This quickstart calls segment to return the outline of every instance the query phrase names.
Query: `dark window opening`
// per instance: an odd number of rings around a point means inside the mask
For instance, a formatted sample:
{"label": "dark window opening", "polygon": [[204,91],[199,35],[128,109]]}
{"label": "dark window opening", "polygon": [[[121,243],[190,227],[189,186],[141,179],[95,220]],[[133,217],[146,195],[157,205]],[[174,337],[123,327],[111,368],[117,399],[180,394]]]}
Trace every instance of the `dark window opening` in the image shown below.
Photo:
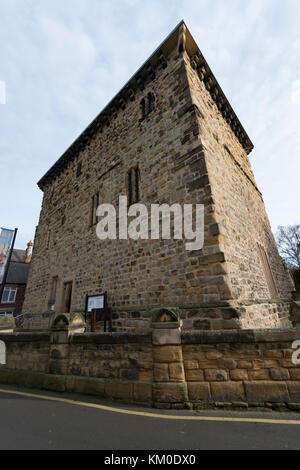
{"label": "dark window opening", "polygon": [[136,168],[135,171],[135,202],[139,202],[140,200],[140,173],[139,168]]}
{"label": "dark window opening", "polygon": [[149,94],[148,92],[148,114],[150,114],[153,110],[154,112],[155,104],[155,98],[154,94],[150,92]]}
{"label": "dark window opening", "polygon": [[99,204],[99,193],[97,193],[92,197],[91,212],[91,218],[90,222],[91,226],[92,226],[96,225],[98,220],[97,215],[97,211]]}
{"label": "dark window opening", "polygon": [[129,205],[131,205],[139,202],[140,200],[141,193],[140,192],[140,186],[141,180],[140,171],[138,167],[134,168],[132,168],[128,173],[128,195]]}
{"label": "dark window opening", "polygon": [[132,170],[130,170],[128,174],[128,191],[129,205],[133,204],[134,200],[133,193],[132,174]]}
{"label": "dark window opening", "polygon": [[146,115],[146,102],[144,98],[141,102],[142,118],[143,119],[145,119]]}
{"label": "dark window opening", "polygon": [[77,177],[79,177],[82,173],[82,162],[80,162],[77,167]]}
{"label": "dark window opening", "polygon": [[49,230],[48,234],[47,249],[49,249],[51,244],[51,231]]}
{"label": "dark window opening", "polygon": [[155,95],[151,92],[149,92],[146,98],[143,98],[141,102],[141,106],[142,116],[141,121],[145,119],[155,108]]}

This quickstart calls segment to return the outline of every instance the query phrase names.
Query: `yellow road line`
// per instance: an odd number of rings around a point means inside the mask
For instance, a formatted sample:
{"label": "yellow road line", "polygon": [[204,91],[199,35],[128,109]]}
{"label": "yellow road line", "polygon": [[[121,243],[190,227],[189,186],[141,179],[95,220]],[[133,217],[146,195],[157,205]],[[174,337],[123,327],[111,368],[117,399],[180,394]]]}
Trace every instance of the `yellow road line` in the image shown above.
{"label": "yellow road line", "polygon": [[13,395],[23,396],[29,398],[36,398],[42,400],[57,402],[90,408],[116,413],[130,415],[152,418],[158,419],[186,421],[226,422],[249,423],[275,424],[294,425],[300,425],[300,420],[265,419],[255,418],[241,418],[219,417],[195,416],[186,416],[168,415],[146,412],[133,411],[120,408],[111,407],[92,403],[77,401],[65,398],[53,397],[46,395],[34,394],[22,392],[0,389],[0,393],[6,393]]}

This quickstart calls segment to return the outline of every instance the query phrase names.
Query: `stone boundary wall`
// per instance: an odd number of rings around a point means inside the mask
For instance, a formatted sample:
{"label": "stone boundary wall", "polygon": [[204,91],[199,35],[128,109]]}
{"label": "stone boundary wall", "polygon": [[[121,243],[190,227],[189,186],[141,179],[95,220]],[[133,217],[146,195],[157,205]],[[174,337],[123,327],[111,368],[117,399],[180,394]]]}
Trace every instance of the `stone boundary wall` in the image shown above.
{"label": "stone boundary wall", "polygon": [[119,334],[86,334],[69,336],[64,330],[48,333],[20,333],[5,335],[0,333],[0,338],[6,345],[6,366],[0,366],[0,384],[14,384],[27,387],[60,392],[67,391],[101,396],[109,398],[150,405],[152,401],[152,353],[151,334],[145,335]]}
{"label": "stone boundary wall", "polygon": [[259,406],[266,405],[275,408],[285,408],[300,409],[300,366],[292,363],[292,356],[295,351],[292,346],[295,341],[300,339],[300,330],[254,330],[248,331],[208,332],[204,334],[195,332],[183,333],[182,338],[182,346],[185,374],[188,390],[189,401],[193,403],[194,408],[201,407],[203,402],[219,404],[220,406],[231,405],[238,407]]}
{"label": "stone boundary wall", "polygon": [[67,330],[53,330],[48,333],[26,333],[0,334],[0,340],[6,344],[6,365],[0,366],[0,384],[10,384],[59,392],[75,392],[141,404],[163,409],[200,409],[211,407],[259,408],[265,407],[300,410],[300,365],[292,364],[293,343],[300,339],[300,329],[278,330],[242,330],[183,332],[179,328],[161,323],[151,333],[139,334],[118,333],[100,334],[76,334],[70,336]]}

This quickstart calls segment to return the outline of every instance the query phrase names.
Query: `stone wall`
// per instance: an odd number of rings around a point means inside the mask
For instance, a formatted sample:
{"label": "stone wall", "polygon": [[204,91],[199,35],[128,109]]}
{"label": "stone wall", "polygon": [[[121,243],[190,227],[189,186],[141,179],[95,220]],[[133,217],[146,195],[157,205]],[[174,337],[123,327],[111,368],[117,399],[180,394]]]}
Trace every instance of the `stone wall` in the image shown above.
{"label": "stone wall", "polygon": [[[178,48],[178,31],[163,47],[165,58],[139,87],[138,76],[130,82],[134,90],[130,99],[126,89],[121,92],[124,105],[112,110],[112,116],[102,115],[101,133],[91,125],[88,131],[56,165],[56,170],[41,186],[44,192],[43,204],[36,236],[23,312],[38,315],[49,311],[49,302],[55,300],[56,313],[64,313],[63,296],[64,283],[72,282],[72,311],[84,312],[86,295],[108,292],[108,303],[114,310],[114,329],[121,331],[142,331],[149,328],[152,308],[156,306],[177,306],[183,311],[184,329],[214,329],[288,327],[287,311],[292,287],[277,250],[261,195],[255,182],[248,155],[250,147],[243,145],[230,125],[226,122],[205,82],[195,68],[191,51],[196,52],[196,47],[189,35],[185,50],[184,43]],[[113,203],[117,208],[119,195],[128,196],[128,171],[138,166],[141,175],[140,202],[148,206],[152,204],[205,204],[205,243],[202,251],[186,252],[185,241],[170,240],[108,241],[100,242],[97,238],[95,225],[91,225],[91,205],[93,196],[99,192],[99,203]],[[258,243],[266,251],[278,292],[273,295],[270,291],[259,252]],[[155,96],[155,109],[143,120],[141,113],[141,102],[149,93]],[[52,281],[57,276],[58,282],[54,300],[52,297]]]}
{"label": "stone wall", "polygon": [[282,330],[217,331],[181,332],[179,328],[161,325],[150,334],[113,333],[109,334],[76,334],[71,336],[65,331],[54,330],[50,333],[0,334],[0,341],[5,341],[7,353],[7,364],[0,366],[0,384],[14,384],[28,387],[61,392],[65,391],[82,393],[133,402],[164,409],[222,407],[252,408],[265,407],[300,410],[300,366],[292,363],[293,342],[300,339],[300,329]]}
{"label": "stone wall", "polygon": [[6,367],[10,370],[14,370],[20,372],[32,372],[47,373],[49,365],[50,333],[20,333],[2,334],[0,333],[0,338],[6,345]]}
{"label": "stone wall", "polygon": [[152,401],[152,354],[151,335],[109,334],[104,335],[90,334],[69,336],[64,332],[47,333],[21,333],[6,335],[0,333],[0,338],[6,345],[6,365],[0,366],[0,384],[14,384],[28,387],[60,392],[67,391],[94,395],[146,404],[150,405]]}
{"label": "stone wall", "polygon": [[[211,195],[210,226],[210,234],[206,234],[206,243],[213,252],[220,252],[223,257],[222,264],[212,266],[212,275],[224,277],[227,288],[227,297],[220,298],[218,290],[213,285],[214,278],[207,278],[207,291],[210,295],[210,300],[230,300],[231,306],[237,309],[241,329],[291,327],[288,317],[292,286],[289,274],[279,254],[266,211],[262,195],[258,189],[247,153],[223,116],[205,83],[201,79],[197,70],[193,68],[189,57],[185,55],[185,65],[189,85],[191,102],[197,110],[197,118],[200,130],[199,139],[203,147],[202,157],[202,171],[207,174],[204,190]],[[275,293],[270,291],[258,245],[265,250],[275,286]]]}
{"label": "stone wall", "polygon": [[[203,402],[220,403],[220,407],[227,403],[242,407],[267,405],[275,407],[293,407],[293,403],[300,403],[300,366],[292,363],[292,356],[295,351],[291,348],[294,341],[299,338],[300,331],[258,331],[241,332],[215,333],[210,334],[184,333],[182,339],[182,346],[186,380],[188,387],[189,399],[195,407],[203,405]],[[293,408],[298,409],[298,404]]]}

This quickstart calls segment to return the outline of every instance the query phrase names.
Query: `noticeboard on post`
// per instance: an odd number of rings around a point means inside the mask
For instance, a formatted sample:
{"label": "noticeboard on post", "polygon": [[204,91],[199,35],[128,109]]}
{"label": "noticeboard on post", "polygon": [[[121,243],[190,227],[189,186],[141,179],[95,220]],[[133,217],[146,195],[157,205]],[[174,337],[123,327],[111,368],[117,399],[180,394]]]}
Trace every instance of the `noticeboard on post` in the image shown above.
{"label": "noticeboard on post", "polygon": [[105,294],[98,294],[89,296],[88,294],[86,297],[86,307],[85,311],[86,315],[92,313],[92,311],[96,309],[99,310],[107,308],[107,292],[103,293]]}

